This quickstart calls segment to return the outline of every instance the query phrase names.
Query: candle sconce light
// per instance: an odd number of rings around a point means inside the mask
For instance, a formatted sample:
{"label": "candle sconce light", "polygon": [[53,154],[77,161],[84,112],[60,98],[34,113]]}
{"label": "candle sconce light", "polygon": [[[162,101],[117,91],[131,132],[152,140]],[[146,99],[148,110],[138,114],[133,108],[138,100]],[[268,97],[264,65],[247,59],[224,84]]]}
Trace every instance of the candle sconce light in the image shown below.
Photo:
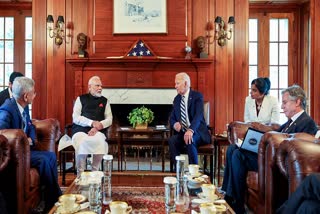
{"label": "candle sconce light", "polygon": [[[210,21],[207,26],[207,37],[209,41],[209,44],[212,44],[216,39],[219,46],[224,46],[227,42],[227,40],[229,40],[232,38],[233,28],[234,23],[235,25],[235,20],[233,16],[230,16],[228,20],[228,24],[226,26],[226,24],[220,16],[217,16],[215,19],[214,24]],[[211,35],[211,31],[214,30],[215,30],[214,36]],[[213,41],[210,41],[211,37],[213,37]]]}
{"label": "candle sconce light", "polygon": [[56,45],[60,46],[63,42],[64,39],[67,44],[65,37],[64,26],[64,17],[62,16],[58,16],[58,18],[54,27],[54,20],[52,15],[48,15],[47,19],[47,23],[49,36],[50,38],[54,38],[54,41]]}

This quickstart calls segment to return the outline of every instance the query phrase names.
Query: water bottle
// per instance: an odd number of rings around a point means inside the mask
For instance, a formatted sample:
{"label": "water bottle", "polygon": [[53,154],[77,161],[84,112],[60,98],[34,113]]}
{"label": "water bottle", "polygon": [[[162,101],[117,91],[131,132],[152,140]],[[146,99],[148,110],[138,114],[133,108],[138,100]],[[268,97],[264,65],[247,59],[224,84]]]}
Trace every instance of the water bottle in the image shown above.
{"label": "water bottle", "polygon": [[103,165],[104,175],[102,179],[102,200],[104,205],[106,205],[112,202],[112,193],[111,180],[112,168],[112,164],[113,156],[111,155],[104,155],[103,160]]}
{"label": "water bottle", "polygon": [[183,156],[176,156],[176,175],[178,182],[182,182],[183,181],[184,173],[184,167],[185,157]]}
{"label": "water bottle", "polygon": [[187,175],[184,175],[182,182],[177,182],[176,200],[175,203],[176,207],[176,211],[180,213],[185,213],[189,208],[190,201],[188,189],[187,185],[188,179],[187,180]]}

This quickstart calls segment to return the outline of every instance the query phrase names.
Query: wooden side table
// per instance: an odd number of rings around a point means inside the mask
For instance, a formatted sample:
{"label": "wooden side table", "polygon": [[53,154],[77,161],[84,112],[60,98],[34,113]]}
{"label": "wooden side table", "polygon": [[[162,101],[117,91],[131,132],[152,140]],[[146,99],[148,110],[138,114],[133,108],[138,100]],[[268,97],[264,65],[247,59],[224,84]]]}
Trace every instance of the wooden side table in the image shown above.
{"label": "wooden side table", "polygon": [[162,161],[162,172],[164,172],[165,166],[165,154],[164,150],[166,139],[167,141],[167,136],[170,131],[171,130],[167,128],[165,129],[157,129],[154,127],[149,127],[146,129],[135,129],[131,127],[118,127],[117,130],[118,136],[117,140],[118,146],[118,171],[122,171],[123,169],[122,165],[124,156],[123,158],[124,145],[145,146],[151,146],[155,145],[157,146],[161,145]]}

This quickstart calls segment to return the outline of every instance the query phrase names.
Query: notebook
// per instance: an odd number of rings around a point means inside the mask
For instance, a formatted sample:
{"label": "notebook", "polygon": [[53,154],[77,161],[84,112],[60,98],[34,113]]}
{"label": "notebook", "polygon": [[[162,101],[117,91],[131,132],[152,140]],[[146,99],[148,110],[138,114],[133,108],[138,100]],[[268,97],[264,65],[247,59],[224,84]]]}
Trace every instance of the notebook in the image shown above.
{"label": "notebook", "polygon": [[242,143],[240,148],[246,150],[256,153],[258,153],[258,149],[260,141],[264,133],[264,132],[252,128],[248,128],[248,129]]}

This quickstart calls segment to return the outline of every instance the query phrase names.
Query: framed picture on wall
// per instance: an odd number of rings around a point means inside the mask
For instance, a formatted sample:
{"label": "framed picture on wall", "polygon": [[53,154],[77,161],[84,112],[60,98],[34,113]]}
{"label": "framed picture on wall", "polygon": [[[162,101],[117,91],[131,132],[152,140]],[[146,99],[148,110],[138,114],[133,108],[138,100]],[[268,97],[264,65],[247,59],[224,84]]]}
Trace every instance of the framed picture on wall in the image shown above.
{"label": "framed picture on wall", "polygon": [[134,34],[157,33],[167,33],[167,0],[114,0],[113,3],[114,8],[113,11],[113,34]]}

